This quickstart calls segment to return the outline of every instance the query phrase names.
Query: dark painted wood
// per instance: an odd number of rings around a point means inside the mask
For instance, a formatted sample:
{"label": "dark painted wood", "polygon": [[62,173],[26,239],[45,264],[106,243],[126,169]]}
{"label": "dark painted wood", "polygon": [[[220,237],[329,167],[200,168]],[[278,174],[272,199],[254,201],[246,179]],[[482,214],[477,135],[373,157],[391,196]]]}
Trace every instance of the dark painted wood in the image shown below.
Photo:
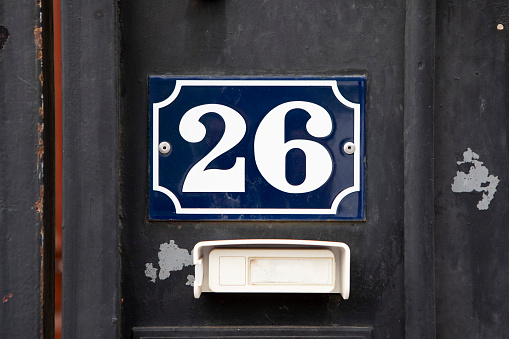
{"label": "dark painted wood", "polygon": [[[404,337],[405,323],[403,253],[404,197],[403,131],[405,34],[405,1],[399,1],[213,1],[174,1],[154,2],[127,0],[120,3],[121,34],[121,169],[120,173],[122,209],[122,334],[127,338],[134,326],[371,326],[375,337]],[[367,222],[147,222],[148,127],[147,78],[150,74],[199,75],[247,75],[276,76],[366,74],[368,80],[366,124],[366,180]],[[146,263],[159,269],[158,254],[160,245],[174,240],[178,246],[190,251],[198,241],[241,238],[274,238],[343,241],[352,249],[351,293],[349,301],[336,294],[205,294],[195,300],[187,276],[194,274],[192,265],[171,273],[167,279],[153,282],[145,275]]]}
{"label": "dark painted wood", "polygon": [[116,1],[70,1],[62,1],[63,144],[63,338],[118,338],[120,296],[119,295],[118,212],[118,168],[117,164],[118,150],[118,108],[117,71],[118,67]]}
{"label": "dark painted wood", "polygon": [[[435,125],[435,194],[436,214],[437,338],[505,338],[509,332],[509,306],[507,299],[509,292],[509,223],[509,152],[508,148],[509,124],[509,5],[507,1],[493,0],[465,1],[441,1],[437,2],[436,74]],[[458,166],[456,162],[463,160],[463,153],[469,148],[479,156],[479,160],[489,171],[489,175],[497,176],[500,181],[487,210],[478,210],[477,205],[482,198],[482,192],[462,193],[453,193],[451,186],[458,171],[468,173],[472,164]],[[499,24],[504,25],[502,30],[496,29]]]}
{"label": "dark painted wood", "polygon": [[53,337],[53,252],[53,161],[52,126],[53,122],[51,37],[52,29],[50,17],[51,5],[47,3],[25,2],[7,0],[0,2],[0,259],[0,336],[7,338],[20,338]]}
{"label": "dark painted wood", "polygon": [[404,232],[405,290],[405,338],[435,338],[435,303],[434,250],[434,184],[433,142],[434,90],[434,77],[435,5],[434,0],[408,0],[406,4],[405,41],[404,138],[404,218],[405,228]]}

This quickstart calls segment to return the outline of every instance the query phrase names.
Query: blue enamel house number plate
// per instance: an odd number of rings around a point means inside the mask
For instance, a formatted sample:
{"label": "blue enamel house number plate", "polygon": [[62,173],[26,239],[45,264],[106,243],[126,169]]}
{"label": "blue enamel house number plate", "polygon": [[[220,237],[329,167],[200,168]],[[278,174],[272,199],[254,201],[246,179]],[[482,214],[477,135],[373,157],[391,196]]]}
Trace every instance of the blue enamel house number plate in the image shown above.
{"label": "blue enamel house number plate", "polygon": [[217,219],[248,220],[365,220],[364,158],[365,138],[364,133],[366,82],[365,77],[302,78],[298,79],[224,78],[192,78],[161,76],[149,76],[150,139],[149,162],[149,219],[154,220],[213,220]]}

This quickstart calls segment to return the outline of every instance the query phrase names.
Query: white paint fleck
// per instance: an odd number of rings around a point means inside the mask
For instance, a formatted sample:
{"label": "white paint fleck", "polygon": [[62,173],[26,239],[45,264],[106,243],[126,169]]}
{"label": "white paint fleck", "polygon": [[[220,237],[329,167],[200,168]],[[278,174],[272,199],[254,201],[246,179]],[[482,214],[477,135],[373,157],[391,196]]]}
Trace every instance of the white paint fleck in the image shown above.
{"label": "white paint fleck", "polygon": [[151,278],[151,280],[154,284],[156,281],[157,277],[157,273],[158,269],[153,267],[153,264],[151,263],[146,263],[145,265],[146,267],[145,272],[145,276]]}
{"label": "white paint fleck", "polygon": [[477,205],[478,210],[487,210],[491,201],[494,197],[497,185],[500,181],[497,176],[489,175],[489,171],[483,164],[483,162],[479,161],[479,155],[474,152],[469,147],[463,154],[463,161],[458,161],[457,165],[468,164],[472,164],[467,174],[458,170],[451,187],[453,192],[458,193],[477,191],[475,192],[482,192],[482,198]]}
{"label": "white paint fleck", "polygon": [[[154,268],[152,263],[146,263],[145,275],[151,279],[154,284],[158,276],[160,280],[165,280],[170,276],[170,272],[181,271],[185,266],[189,266],[193,264],[192,254],[190,254],[188,250],[178,247],[174,240],[170,240],[170,242],[160,244],[158,256],[159,260],[158,262],[159,268]],[[159,274],[157,276],[157,270],[159,270]]]}
{"label": "white paint fleck", "polygon": [[187,286],[194,286],[194,282],[195,278],[194,275],[188,275],[187,277],[188,281],[186,283]]}

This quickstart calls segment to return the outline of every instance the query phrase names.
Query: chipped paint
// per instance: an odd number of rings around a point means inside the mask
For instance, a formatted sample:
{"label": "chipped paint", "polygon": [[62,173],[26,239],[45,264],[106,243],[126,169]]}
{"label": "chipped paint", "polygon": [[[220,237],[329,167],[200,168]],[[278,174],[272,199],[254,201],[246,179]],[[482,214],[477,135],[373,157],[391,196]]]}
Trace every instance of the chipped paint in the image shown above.
{"label": "chipped paint", "polygon": [[478,192],[482,192],[482,198],[477,205],[478,210],[487,210],[492,199],[493,199],[496,192],[496,187],[500,181],[497,176],[489,175],[489,170],[484,166],[482,161],[479,161],[479,155],[474,152],[469,148],[463,153],[463,161],[458,161],[456,165],[468,164],[472,164],[468,173],[458,171],[451,186],[452,191],[456,193],[471,192],[475,191]]}
{"label": "chipped paint", "polygon": [[179,248],[175,243],[173,239],[168,243],[164,243],[160,245],[160,252],[158,253],[160,270],[159,273],[159,279],[164,280],[170,276],[170,272],[174,271],[178,271],[182,270],[184,266],[188,266],[193,264],[191,253],[189,254],[188,250]]}
{"label": "chipped paint", "polygon": [[[38,134],[37,157],[37,168],[40,187],[40,194],[39,199],[35,204],[35,208],[39,216],[41,224],[40,237],[40,313],[41,319],[44,319],[45,304],[46,294],[51,297],[51,293],[45,285],[46,279],[45,274],[47,273],[45,268],[48,264],[44,260],[46,251],[45,246],[44,204],[44,193],[45,189],[44,182],[44,161],[46,160],[44,154],[45,150],[44,111],[44,104],[43,87],[44,83],[43,60],[43,46],[42,27],[35,26],[34,31],[34,41],[36,48],[36,58],[40,63],[40,72],[39,77],[40,85],[38,88],[41,94],[38,115],[39,113]],[[40,338],[44,338],[44,328],[40,328]],[[39,20],[42,25],[42,10],[39,13]]]}
{"label": "chipped paint", "polygon": [[[42,137],[39,138],[38,151],[38,157],[41,161],[44,154],[44,143]],[[43,124],[41,127],[43,128]],[[41,134],[43,133],[41,132],[40,132]]]}
{"label": "chipped paint", "polygon": [[189,286],[193,287],[194,285],[195,278],[194,275],[188,275],[187,278],[188,279],[186,283],[187,286]]}
{"label": "chipped paint", "polygon": [[42,184],[40,187],[40,195],[39,199],[35,204],[35,206],[36,212],[40,214],[40,218],[42,222],[43,217],[43,213],[44,197],[44,187]]}
{"label": "chipped paint", "polygon": [[36,45],[39,49],[42,49],[42,27],[36,26],[35,25],[34,32],[34,41]]}
{"label": "chipped paint", "polygon": [[13,296],[13,293],[12,292],[7,295],[3,296],[3,303],[5,303],[9,301]]}
{"label": "chipped paint", "polygon": [[151,278],[151,282],[155,283],[157,278],[157,273],[158,269],[153,267],[153,264],[151,263],[146,263],[145,265],[146,267],[145,272],[145,276]]}
{"label": "chipped paint", "polygon": [[38,49],[37,52],[37,58],[38,60],[42,60],[42,36],[42,27],[38,27],[36,26],[34,30],[34,40],[35,44]]}
{"label": "chipped paint", "polygon": [[192,254],[187,250],[179,247],[174,240],[170,240],[170,242],[160,244],[158,256],[159,274],[157,275],[158,268],[154,268],[153,263],[145,263],[145,275],[152,280],[155,284],[157,276],[160,280],[164,280],[169,277],[171,272],[180,271],[186,266],[193,265]]}

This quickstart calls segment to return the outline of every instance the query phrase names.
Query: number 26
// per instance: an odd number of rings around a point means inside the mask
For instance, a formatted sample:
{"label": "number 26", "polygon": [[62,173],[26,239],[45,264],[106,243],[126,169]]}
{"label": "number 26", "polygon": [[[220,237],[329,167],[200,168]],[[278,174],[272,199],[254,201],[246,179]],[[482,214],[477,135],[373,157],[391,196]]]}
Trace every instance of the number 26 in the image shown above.
{"label": "number 26", "polygon": [[[318,138],[327,137],[332,132],[333,126],[329,113],[322,107],[314,103],[303,101],[292,101],[281,104],[270,111],[261,121],[255,134],[254,141],[254,153],[255,161],[259,171],[267,182],[278,190],[289,193],[305,193],[318,189],[329,179],[333,168],[333,161],[327,149],[321,144],[312,140],[300,139],[295,139],[285,142],[284,128],[286,114],[293,109],[302,109],[309,113],[310,117],[306,125],[307,132],[312,136]],[[206,134],[206,128],[199,120],[204,114],[215,113],[221,116],[225,124],[225,130],[223,136],[212,150],[192,167],[185,178],[182,192],[245,192],[245,157],[237,157],[233,167],[225,170],[219,169],[205,169],[211,162],[237,145],[245,135],[246,129],[246,124],[241,114],[229,107],[217,104],[206,104],[192,108],[183,115],[179,127],[180,134],[187,142],[196,143],[202,141]],[[286,178],[286,154],[293,149],[299,149],[304,152],[306,159],[306,175],[304,181],[298,185],[291,185]]]}

